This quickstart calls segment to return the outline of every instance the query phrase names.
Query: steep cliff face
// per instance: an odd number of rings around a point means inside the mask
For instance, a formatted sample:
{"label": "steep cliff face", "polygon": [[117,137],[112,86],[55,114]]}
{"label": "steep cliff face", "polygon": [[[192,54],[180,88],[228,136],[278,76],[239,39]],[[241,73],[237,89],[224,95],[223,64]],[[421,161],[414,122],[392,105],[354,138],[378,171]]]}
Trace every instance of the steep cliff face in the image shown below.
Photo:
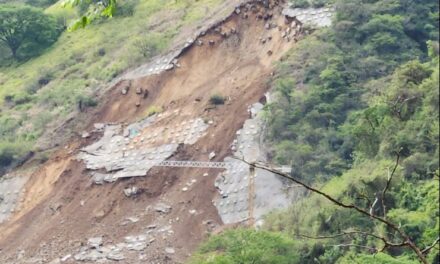
{"label": "steep cliff face", "polygon": [[[251,174],[246,166],[235,164],[224,157],[233,156],[260,158],[265,153],[257,154],[261,125],[255,118],[255,110],[261,107],[268,89],[267,82],[273,72],[273,65],[302,35],[302,24],[282,14],[283,5],[277,1],[251,1],[238,6],[226,18],[190,35],[190,39],[153,62],[129,72],[117,80],[102,96],[101,106],[81,119],[84,123],[77,136],[69,139],[47,162],[31,172],[24,182],[17,185],[22,194],[16,193],[12,202],[18,202],[16,209],[3,212],[5,221],[0,226],[0,260],[4,263],[42,263],[112,261],[121,260],[125,263],[182,263],[207,234],[221,230],[225,224],[251,224],[266,211],[288,204],[276,199],[268,203],[257,193],[270,187],[273,197],[285,192],[279,179],[271,175]],[[211,163],[169,167],[160,162],[169,161],[202,161]],[[217,167],[205,168],[214,162],[219,162]],[[220,100],[217,105],[214,96]]]}

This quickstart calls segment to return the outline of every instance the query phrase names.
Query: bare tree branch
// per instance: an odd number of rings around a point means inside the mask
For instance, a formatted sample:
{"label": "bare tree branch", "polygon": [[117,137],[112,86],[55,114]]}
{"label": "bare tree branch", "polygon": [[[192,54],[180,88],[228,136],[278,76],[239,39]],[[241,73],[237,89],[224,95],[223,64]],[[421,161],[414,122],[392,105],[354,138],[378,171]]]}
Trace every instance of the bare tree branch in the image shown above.
{"label": "bare tree branch", "polygon": [[430,251],[431,250],[440,242],[440,238],[438,237],[430,246],[422,250],[422,253],[425,255],[427,255]]}
{"label": "bare tree branch", "polygon": [[375,248],[361,245],[355,244],[351,244],[351,243],[349,244],[344,244],[332,245],[330,246],[337,247],[356,247],[368,249],[372,251],[372,252],[376,252],[379,251]]}
{"label": "bare tree branch", "polygon": [[384,224],[390,228],[398,233],[404,241],[405,245],[413,250],[418,257],[421,263],[428,264],[428,262],[425,256],[420,249],[412,240],[408,235],[395,224],[382,217],[371,214],[366,210],[357,206],[354,204],[347,204],[338,200],[330,195],[307,184],[295,178],[288,174],[284,173],[272,168],[256,163],[251,163],[241,158],[235,157],[234,158],[243,162],[253,167],[265,170],[289,180],[294,182],[302,186],[308,190],[321,196],[322,196],[336,205],[340,207],[348,209],[352,209],[364,215]]}
{"label": "bare tree branch", "polygon": [[379,252],[383,252],[386,248],[395,247],[403,247],[407,246],[407,242],[393,243],[389,241],[384,237],[377,235],[376,234],[362,231],[347,231],[342,233],[333,235],[323,236],[312,236],[300,234],[297,234],[297,236],[312,239],[325,239],[336,238],[338,237],[351,235],[358,234],[373,237],[380,240],[384,243],[384,247],[380,250],[377,251]]}
{"label": "bare tree branch", "polygon": [[385,196],[391,184],[391,182],[398,166],[399,165],[400,157],[400,153],[397,152],[396,155],[396,160],[395,165],[391,173],[388,171],[388,177],[386,185],[383,190],[381,195],[381,199],[383,214],[383,216],[386,220],[386,211]]}

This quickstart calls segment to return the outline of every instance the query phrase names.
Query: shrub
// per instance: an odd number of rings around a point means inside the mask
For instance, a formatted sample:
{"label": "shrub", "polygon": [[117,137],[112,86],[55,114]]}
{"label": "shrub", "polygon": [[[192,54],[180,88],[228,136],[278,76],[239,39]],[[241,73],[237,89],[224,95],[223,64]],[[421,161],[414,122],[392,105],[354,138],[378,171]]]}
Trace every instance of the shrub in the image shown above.
{"label": "shrub", "polygon": [[26,143],[22,143],[5,141],[0,141],[0,170],[5,167],[6,167],[10,166],[13,162],[23,157],[29,151],[29,147]]}
{"label": "shrub", "polygon": [[93,98],[89,96],[81,95],[80,95],[76,97],[76,104],[77,104],[80,111],[84,110],[85,108],[92,107],[96,107],[98,104],[98,102]]}
{"label": "shrub", "polygon": [[158,54],[158,48],[157,44],[148,39],[142,39],[144,40],[139,40],[135,42],[135,45],[140,53],[142,54],[142,56],[146,58],[150,58]]}
{"label": "shrub", "polygon": [[147,109],[146,114],[146,116],[150,117],[151,116],[162,112],[164,110],[160,107],[156,106],[151,106]]}
{"label": "shrub", "polygon": [[209,101],[210,101],[211,104],[216,105],[220,105],[224,104],[225,100],[225,97],[221,96],[222,95],[214,94],[216,95],[212,95]]}
{"label": "shrub", "polygon": [[329,0],[311,0],[311,5],[315,8],[319,8],[325,6],[328,1]]}
{"label": "shrub", "polygon": [[41,88],[42,87],[48,84],[53,78],[54,77],[52,72],[45,72],[39,77],[38,82],[38,84]]}
{"label": "shrub", "polygon": [[136,0],[132,0],[124,2],[122,4],[118,5],[117,10],[116,8],[114,16],[124,17],[133,16],[135,12],[136,7],[138,3],[138,1]]}
{"label": "shrub", "polygon": [[293,251],[294,241],[276,233],[242,229],[230,230],[216,236],[212,236],[199,250],[198,254],[195,255],[190,263],[207,263],[218,264],[223,263],[227,264],[231,263],[255,263],[278,264],[293,264],[300,263],[299,256],[294,249]]}
{"label": "shrub", "polygon": [[101,57],[105,56],[106,52],[105,48],[100,48],[99,50],[98,48],[97,55]]}
{"label": "shrub", "polygon": [[308,0],[293,0],[292,3],[292,7],[297,8],[306,8],[310,6],[310,4]]}

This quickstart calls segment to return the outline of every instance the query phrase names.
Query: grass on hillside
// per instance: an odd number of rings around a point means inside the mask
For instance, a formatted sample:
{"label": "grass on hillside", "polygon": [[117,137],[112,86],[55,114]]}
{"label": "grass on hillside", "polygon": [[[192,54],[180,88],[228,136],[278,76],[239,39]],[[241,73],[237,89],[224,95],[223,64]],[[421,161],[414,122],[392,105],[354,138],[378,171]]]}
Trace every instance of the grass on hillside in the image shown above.
{"label": "grass on hillside", "polygon": [[[7,66],[0,67],[0,154],[3,150],[3,146],[20,145],[14,149],[21,150],[13,155],[18,156],[32,147],[33,143],[40,137],[49,123],[60,119],[74,110],[79,98],[91,97],[94,91],[120,74],[128,68],[142,64],[155,55],[167,49],[175,36],[184,25],[195,22],[207,15],[207,9],[212,8],[221,3],[221,0],[181,0],[177,1],[161,0],[126,0],[120,1],[119,14],[111,19],[97,21],[85,28],[72,32],[64,32],[53,46],[49,48],[40,56],[21,63],[11,63]],[[52,14],[67,25],[77,17],[76,10],[63,7],[58,3],[44,10],[47,14]],[[152,46],[153,53],[143,54],[140,48],[140,43]]]}

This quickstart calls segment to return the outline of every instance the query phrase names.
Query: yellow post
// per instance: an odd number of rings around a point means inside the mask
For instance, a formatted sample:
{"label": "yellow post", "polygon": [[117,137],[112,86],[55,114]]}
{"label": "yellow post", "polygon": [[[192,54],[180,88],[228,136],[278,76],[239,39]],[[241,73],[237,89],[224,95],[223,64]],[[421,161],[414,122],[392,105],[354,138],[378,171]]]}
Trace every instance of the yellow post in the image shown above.
{"label": "yellow post", "polygon": [[255,223],[254,212],[254,206],[255,186],[255,177],[256,173],[255,171],[255,167],[252,163],[250,166],[249,181],[249,225],[252,227],[254,227]]}

